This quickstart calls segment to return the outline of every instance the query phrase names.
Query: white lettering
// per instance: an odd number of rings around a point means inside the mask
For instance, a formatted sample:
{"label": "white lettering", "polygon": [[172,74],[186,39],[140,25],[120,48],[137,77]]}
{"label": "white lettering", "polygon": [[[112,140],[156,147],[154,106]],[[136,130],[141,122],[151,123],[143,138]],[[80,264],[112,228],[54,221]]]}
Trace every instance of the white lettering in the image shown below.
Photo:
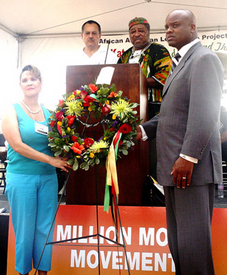
{"label": "white lettering", "polygon": [[[63,225],[58,225],[57,228],[57,241],[65,240],[70,239],[71,239],[71,227],[70,225],[66,225],[65,228],[65,229],[64,231]],[[69,240],[68,242],[70,242]]]}
{"label": "white lettering", "polygon": [[142,271],[153,271],[153,267],[151,266],[152,264],[152,259],[148,259],[153,257],[153,253],[142,253],[142,268],[141,266]]}
{"label": "white lettering", "polygon": [[75,240],[77,237],[77,226],[73,226],[73,239],[75,239],[71,242],[76,243],[76,240]]}
{"label": "white lettering", "polygon": [[[158,230],[156,234],[156,241],[159,246],[163,246],[162,247],[167,245],[168,244],[167,233],[167,229],[165,228],[162,228],[158,229]],[[161,238],[161,234],[164,234],[164,238],[162,242]]]}
{"label": "white lettering", "polygon": [[[127,235],[126,231],[124,227],[122,227],[122,230],[125,241],[125,244],[130,245],[131,245],[132,233],[132,228],[130,227],[128,227],[128,233]],[[120,243],[123,244],[122,234],[120,234]]]}
{"label": "white lettering", "polygon": [[[137,252],[132,253],[127,251],[127,259],[126,261],[126,256],[123,251],[104,251],[100,250],[100,265],[102,265],[103,269],[108,270],[110,267],[113,270],[128,270],[127,262],[128,259],[129,268],[130,270],[143,271],[150,271],[175,272],[175,266],[172,257],[170,253],[166,253],[160,254],[159,253]],[[98,252],[95,250],[91,250],[87,252],[84,250],[71,250],[71,258],[70,267],[83,268],[87,267],[91,269],[94,269],[98,267],[99,261]],[[171,263],[167,261],[167,254],[169,259],[171,259]]]}
{"label": "white lettering", "polygon": [[[111,226],[107,228],[106,233],[106,237],[111,240],[115,241],[116,239],[115,227],[113,226]],[[107,243],[111,244],[115,244],[111,241],[107,240]],[[113,235],[113,239],[111,239],[110,235],[111,233],[111,231]]]}
{"label": "white lettering", "polygon": [[97,244],[98,243],[98,239],[97,238],[93,239],[95,238],[90,236],[94,235],[94,229],[93,231],[94,227],[92,226],[90,226],[89,229],[89,237],[90,235],[89,239],[89,243],[93,244]]}
{"label": "white lettering", "polygon": [[78,243],[87,243],[87,238],[82,238],[83,237],[83,226],[78,226],[78,238],[81,238],[81,239],[78,240]]}
{"label": "white lettering", "polygon": [[[71,250],[71,262],[70,267],[80,267],[85,268],[85,250],[81,250],[79,251],[79,255],[77,255],[77,250]],[[75,264],[77,265],[74,265]]]}
{"label": "white lettering", "polygon": [[159,271],[159,264],[161,268],[161,271],[165,271],[166,273],[167,269],[167,257],[166,253],[163,253],[163,259],[161,259],[161,255],[157,253],[155,253],[154,271]]}
{"label": "white lettering", "polygon": [[103,268],[104,269],[108,269],[109,264],[111,256],[111,251],[109,251],[108,250],[107,255],[105,259],[105,255],[104,251],[100,251],[100,256]]}
{"label": "white lettering", "polygon": [[171,272],[176,272],[175,265],[174,261],[173,260],[172,256],[169,252],[168,257],[170,260],[171,258]]}
{"label": "white lettering", "polygon": [[123,256],[123,251],[113,251],[112,256],[112,269],[123,269],[123,265],[121,264],[122,262],[122,258],[119,258]]}
{"label": "white lettering", "polygon": [[128,259],[128,263],[131,270],[137,269],[135,270],[140,270],[140,252],[136,252],[133,254],[133,258],[132,259],[131,252],[126,252],[127,256],[127,260],[126,261],[126,256],[125,259],[125,267],[126,271],[128,269],[127,262]]}
{"label": "white lettering", "polygon": [[[88,267],[92,268],[93,269],[97,267],[98,265],[98,252],[94,250],[92,250],[88,252],[87,257],[87,261]],[[94,259],[94,263],[92,263],[92,258],[91,260],[92,256]]]}
{"label": "white lettering", "polygon": [[147,245],[145,246],[149,245],[149,239],[150,241],[150,245],[153,246],[154,246],[154,228],[149,228],[148,231],[147,235],[146,233],[146,228],[144,227],[139,229],[139,245]]}
{"label": "white lettering", "polygon": [[[104,226],[100,226],[100,232],[99,232],[101,236],[104,236]],[[102,244],[104,243],[104,238],[100,237],[100,242],[99,240],[100,244]]]}

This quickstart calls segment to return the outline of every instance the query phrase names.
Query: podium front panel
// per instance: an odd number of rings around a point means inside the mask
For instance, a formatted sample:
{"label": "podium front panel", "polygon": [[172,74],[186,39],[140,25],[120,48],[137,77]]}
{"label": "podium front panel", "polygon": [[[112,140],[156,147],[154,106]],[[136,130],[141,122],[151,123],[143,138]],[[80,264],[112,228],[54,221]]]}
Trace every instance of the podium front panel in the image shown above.
{"label": "podium front panel", "polygon": [[[146,79],[142,72],[139,64],[116,64],[114,65],[91,65],[69,66],[67,68],[66,79],[66,87],[67,93],[70,93],[82,86],[90,84],[96,80],[102,68],[106,66],[110,66],[115,68],[111,84],[116,84],[116,91],[123,90],[123,96],[127,96],[131,102],[135,102],[139,104],[137,111],[140,119],[147,120],[148,115],[147,90]],[[119,188],[119,205],[125,205],[134,206],[142,204],[142,193],[143,185],[146,179],[146,175],[149,174],[149,155],[148,142],[138,141],[133,150],[129,150],[129,154],[123,157],[117,161],[117,168]],[[104,200],[104,195],[106,175],[106,171],[105,167],[97,167],[90,167],[88,171],[85,171],[80,169],[71,173],[66,190],[66,204],[92,205],[96,204],[103,204]]]}

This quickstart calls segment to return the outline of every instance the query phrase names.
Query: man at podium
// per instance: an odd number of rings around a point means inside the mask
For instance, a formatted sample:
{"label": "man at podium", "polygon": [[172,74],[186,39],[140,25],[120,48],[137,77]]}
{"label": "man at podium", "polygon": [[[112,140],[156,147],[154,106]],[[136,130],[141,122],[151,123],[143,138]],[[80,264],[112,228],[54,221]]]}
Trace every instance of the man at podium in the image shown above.
{"label": "man at podium", "polygon": [[93,20],[90,20],[85,22],[82,26],[82,30],[81,37],[85,45],[85,47],[76,53],[75,62],[76,65],[87,65],[108,64],[116,64],[118,59],[116,54],[98,44],[101,37],[101,27],[98,22],[97,22]]}
{"label": "man at podium", "polygon": [[161,102],[162,96],[162,90],[166,79],[171,70],[171,59],[168,50],[163,46],[157,43],[150,42],[150,26],[148,22],[145,18],[140,17],[136,17],[129,22],[129,34],[131,42],[133,46],[123,53],[121,57],[119,58],[118,63],[138,63],[140,64],[144,74],[146,76],[149,89],[149,100],[153,102]]}

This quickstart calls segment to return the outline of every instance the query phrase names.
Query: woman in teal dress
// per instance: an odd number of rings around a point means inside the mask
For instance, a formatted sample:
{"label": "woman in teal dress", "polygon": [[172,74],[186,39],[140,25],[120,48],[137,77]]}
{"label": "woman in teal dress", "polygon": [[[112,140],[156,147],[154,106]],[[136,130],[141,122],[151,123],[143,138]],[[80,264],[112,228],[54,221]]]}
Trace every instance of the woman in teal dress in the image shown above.
{"label": "woman in teal dress", "polygon": [[[42,84],[40,71],[34,66],[28,65],[23,68],[20,77],[20,86],[23,92],[23,100],[13,105],[4,116],[2,122],[2,131],[8,143],[7,157],[8,161],[6,177],[7,184],[5,193],[9,201],[11,213],[12,222],[15,234],[16,244],[16,264],[15,269],[21,274],[28,274],[32,270],[32,266],[36,269],[39,262],[38,275],[46,275],[51,268],[52,246],[50,245],[46,246],[42,257],[39,264],[40,257],[57,207],[57,197],[58,185],[56,171],[56,167],[68,172],[69,167],[66,161],[54,156],[48,146],[48,141],[47,136],[50,113],[47,109],[40,105],[38,100]],[[49,237],[52,239],[53,233],[53,229]]]}

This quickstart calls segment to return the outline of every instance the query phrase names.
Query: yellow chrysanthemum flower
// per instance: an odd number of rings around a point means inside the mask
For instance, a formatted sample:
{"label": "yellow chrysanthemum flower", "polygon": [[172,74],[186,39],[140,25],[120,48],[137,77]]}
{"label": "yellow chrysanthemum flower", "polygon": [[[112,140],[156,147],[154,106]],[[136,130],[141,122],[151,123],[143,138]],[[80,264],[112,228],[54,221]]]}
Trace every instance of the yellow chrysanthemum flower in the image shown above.
{"label": "yellow chrysanthemum flower", "polygon": [[127,116],[127,114],[132,112],[132,108],[129,106],[129,102],[126,101],[122,99],[120,99],[117,103],[113,103],[110,108],[111,109],[111,113],[116,116],[119,117],[123,118],[122,119],[126,116]]}
{"label": "yellow chrysanthemum flower", "polygon": [[76,117],[81,116],[81,115],[83,108],[82,103],[77,101],[72,101],[74,102],[66,102],[67,108],[66,106],[67,112],[66,110],[66,115],[75,115]]}
{"label": "yellow chrysanthemum flower", "polygon": [[56,123],[60,126],[62,126],[62,122],[60,121],[59,121]]}
{"label": "yellow chrysanthemum flower", "polygon": [[109,144],[105,141],[103,140],[101,140],[97,142],[95,141],[91,147],[90,146],[89,151],[94,153],[98,153],[103,149],[109,148]]}
{"label": "yellow chrysanthemum flower", "polygon": [[71,101],[74,100],[75,96],[76,95],[72,94],[67,98],[67,101]]}

